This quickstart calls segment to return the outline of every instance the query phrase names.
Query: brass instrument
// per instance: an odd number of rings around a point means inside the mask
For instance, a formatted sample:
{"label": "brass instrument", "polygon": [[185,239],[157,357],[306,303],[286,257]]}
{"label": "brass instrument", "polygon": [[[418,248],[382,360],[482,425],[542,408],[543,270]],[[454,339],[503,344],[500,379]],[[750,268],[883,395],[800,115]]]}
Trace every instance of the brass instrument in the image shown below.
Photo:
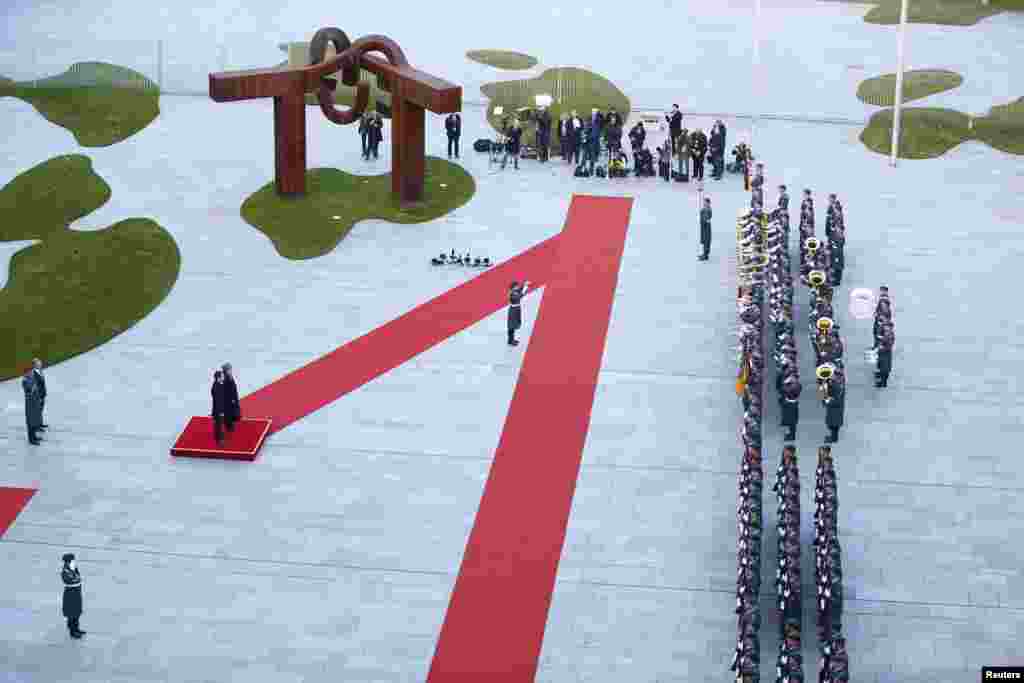
{"label": "brass instrument", "polygon": [[817,320],[817,327],[820,333],[824,334],[828,334],[832,329],[834,325],[834,321],[830,318],[826,317],[822,317]]}
{"label": "brass instrument", "polygon": [[813,288],[818,288],[825,284],[827,280],[827,276],[823,271],[817,270],[809,271],[808,277],[808,281]]}
{"label": "brass instrument", "polygon": [[820,241],[814,237],[810,237],[805,240],[805,247],[809,253],[809,257],[814,257],[816,252],[821,247]]}
{"label": "brass instrument", "polygon": [[828,402],[831,398],[829,389],[831,385],[830,381],[834,375],[835,371],[835,366],[830,363],[825,363],[817,367],[815,372],[818,382],[818,390],[819,398],[824,402]]}

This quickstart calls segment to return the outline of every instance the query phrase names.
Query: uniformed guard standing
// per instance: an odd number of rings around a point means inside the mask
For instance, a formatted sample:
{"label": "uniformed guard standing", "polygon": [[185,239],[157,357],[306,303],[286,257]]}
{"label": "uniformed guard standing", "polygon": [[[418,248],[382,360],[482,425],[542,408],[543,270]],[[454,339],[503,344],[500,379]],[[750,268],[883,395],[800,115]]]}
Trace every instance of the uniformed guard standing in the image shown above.
{"label": "uniformed guard standing", "polygon": [[42,421],[42,407],[39,395],[39,387],[31,366],[25,368],[22,384],[25,400],[26,423],[29,443],[36,446],[41,443],[37,433],[41,429]]}
{"label": "uniformed guard standing", "polygon": [[80,638],[87,633],[79,628],[79,620],[83,610],[81,587],[81,576],[75,562],[75,556],[71,552],[62,556],[63,564],[61,575],[64,586],[62,605],[62,611],[67,620],[70,636],[75,639]]}
{"label": "uniformed guard standing", "polygon": [[705,198],[703,207],[700,212],[700,240],[702,247],[702,255],[697,258],[703,261],[708,261],[711,244],[711,227],[712,211],[710,198]]}
{"label": "uniformed guard standing", "polygon": [[751,189],[751,207],[755,209],[759,209],[763,208],[763,188],[764,184],[763,163],[757,163],[754,177],[750,181]]}
{"label": "uniformed guard standing", "polygon": [[508,344],[515,347],[519,343],[515,338],[515,331],[519,329],[522,325],[521,301],[526,292],[529,285],[529,281],[525,281],[521,286],[517,281],[513,281],[510,286],[509,297],[508,322]]}

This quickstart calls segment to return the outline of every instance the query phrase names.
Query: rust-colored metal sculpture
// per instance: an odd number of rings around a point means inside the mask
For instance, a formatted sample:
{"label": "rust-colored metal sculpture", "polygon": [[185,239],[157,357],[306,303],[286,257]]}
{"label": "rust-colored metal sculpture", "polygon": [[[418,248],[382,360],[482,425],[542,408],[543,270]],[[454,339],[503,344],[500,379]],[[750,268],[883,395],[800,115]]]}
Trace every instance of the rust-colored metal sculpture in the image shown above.
{"label": "rust-colored metal sculpture", "polygon": [[[380,88],[392,95],[392,190],[403,203],[419,202],[423,197],[425,162],[425,109],[441,115],[461,111],[462,87],[411,67],[400,47],[389,38],[379,35],[365,36],[351,43],[345,33],[337,28],[323,28],[316,32],[310,45],[310,66],[303,67],[210,73],[209,78],[209,95],[216,103],[274,97],[275,179],[278,193],[286,195],[305,194],[306,157],[305,94],[316,91],[322,113],[333,123],[344,125],[356,122],[366,109],[370,87],[359,80],[360,69],[375,73]],[[338,82],[327,76],[340,72],[343,84],[357,87],[354,107],[339,110],[332,99]],[[333,46],[337,54],[324,62],[328,44]],[[383,53],[385,60],[367,53]]]}

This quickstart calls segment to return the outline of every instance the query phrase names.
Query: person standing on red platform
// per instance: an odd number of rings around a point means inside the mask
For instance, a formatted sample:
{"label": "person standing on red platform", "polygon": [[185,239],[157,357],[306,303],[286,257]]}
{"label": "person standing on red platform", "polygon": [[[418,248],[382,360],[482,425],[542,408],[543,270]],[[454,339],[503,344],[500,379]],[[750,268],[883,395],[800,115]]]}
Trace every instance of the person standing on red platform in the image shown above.
{"label": "person standing on red platform", "polygon": [[222,365],[222,371],[224,375],[225,399],[225,424],[228,432],[233,432],[235,423],[241,419],[239,397],[237,385],[232,372],[232,366],[229,362]]}
{"label": "person standing on red platform", "polygon": [[224,374],[220,369],[214,373],[214,382],[211,388],[212,406],[212,416],[214,424],[214,437],[218,446],[222,446],[224,439],[224,425],[227,406],[226,393],[226,389],[224,381]]}

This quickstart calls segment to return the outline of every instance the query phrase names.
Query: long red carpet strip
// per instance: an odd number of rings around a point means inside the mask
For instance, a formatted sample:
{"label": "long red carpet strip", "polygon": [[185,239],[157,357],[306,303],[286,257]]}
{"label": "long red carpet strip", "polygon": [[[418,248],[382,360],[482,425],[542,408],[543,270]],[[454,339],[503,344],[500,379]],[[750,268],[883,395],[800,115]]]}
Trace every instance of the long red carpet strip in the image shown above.
{"label": "long red carpet strip", "polygon": [[516,388],[452,595],[428,677],[428,683],[528,683],[534,680],[596,389],[632,202],[626,198],[574,196],[549,278],[529,341]]}
{"label": "long red carpet strip", "polygon": [[36,489],[0,487],[0,537],[2,537],[7,530],[13,523],[22,510],[36,492]]}
{"label": "long red carpet strip", "polygon": [[403,315],[243,398],[241,404],[243,416],[272,418],[271,435],[422,353],[506,306],[509,282],[529,278],[532,287],[545,286],[559,236],[555,236],[488,270],[471,280],[423,304]]}

